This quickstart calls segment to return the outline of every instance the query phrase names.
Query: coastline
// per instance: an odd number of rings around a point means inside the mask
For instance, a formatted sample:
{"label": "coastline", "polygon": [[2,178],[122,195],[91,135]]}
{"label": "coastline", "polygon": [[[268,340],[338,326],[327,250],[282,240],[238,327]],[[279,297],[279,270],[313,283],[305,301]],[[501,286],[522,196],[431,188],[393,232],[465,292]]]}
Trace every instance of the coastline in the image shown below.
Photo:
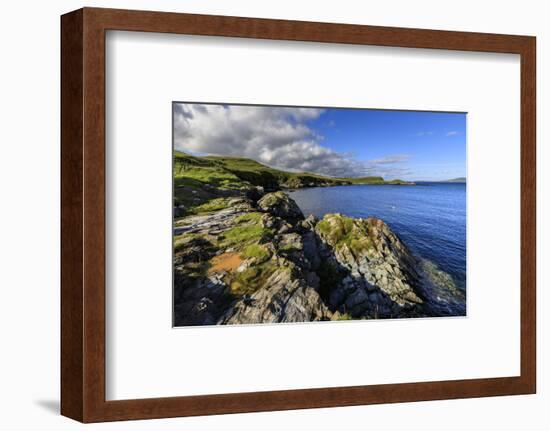
{"label": "coastline", "polygon": [[388,188],[382,187],[351,187],[343,189],[323,188],[296,189],[288,192],[306,215],[311,213],[320,218],[329,213],[341,213],[353,218],[377,217],[383,220],[417,256],[433,261],[443,270],[451,274],[459,288],[466,290],[466,190],[464,184],[420,183],[416,186]]}
{"label": "coastline", "polygon": [[456,305],[464,301],[464,294],[457,289],[450,276],[432,264],[428,265],[412,253],[397,235],[379,218],[357,219],[338,214],[327,214],[321,220],[309,215],[306,219],[295,201],[289,197],[290,189],[267,193],[255,186],[231,196],[212,199],[193,213],[174,218],[174,313],[176,326],[215,324],[234,324],[426,317],[465,315],[465,309],[457,313]]}

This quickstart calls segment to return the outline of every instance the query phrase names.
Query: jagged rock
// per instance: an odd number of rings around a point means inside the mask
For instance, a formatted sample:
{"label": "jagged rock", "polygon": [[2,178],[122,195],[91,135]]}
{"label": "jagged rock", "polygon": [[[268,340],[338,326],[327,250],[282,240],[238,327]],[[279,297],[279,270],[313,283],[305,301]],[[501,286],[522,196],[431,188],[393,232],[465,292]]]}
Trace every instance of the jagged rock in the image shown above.
{"label": "jagged rock", "polygon": [[318,219],[312,214],[311,214],[303,220],[298,223],[301,228],[308,230],[313,230],[318,222]]}
{"label": "jagged rock", "polygon": [[258,290],[245,300],[238,301],[218,322],[224,324],[244,324],[290,322],[299,322],[325,320],[330,320],[332,314],[323,302],[316,289],[308,284],[291,262],[280,260],[278,269],[268,278],[263,287]]}
{"label": "jagged rock", "polygon": [[[377,305],[385,310],[392,310],[394,304],[406,309],[424,303],[415,288],[418,283],[418,275],[415,269],[416,262],[406,247],[384,222],[375,218],[363,219],[354,219],[338,214],[328,214],[317,224],[315,230],[321,239],[325,243],[337,262],[350,273],[336,290],[343,289],[342,293],[333,293],[331,297],[332,301],[345,301],[344,305],[349,308],[355,307],[359,304],[358,299],[366,300]],[[348,296],[345,291],[349,289],[350,285],[356,286],[353,294]],[[333,303],[333,306],[339,307],[339,303]]]}
{"label": "jagged rock", "polygon": [[261,217],[260,221],[263,227],[270,229],[274,229],[278,230],[284,222],[280,219],[275,217],[270,214],[265,214]]}
{"label": "jagged rock", "polygon": [[258,206],[264,211],[268,212],[277,217],[294,222],[304,219],[303,213],[295,202],[295,201],[290,198],[282,191],[269,193],[262,197],[258,202]]}
{"label": "jagged rock", "polygon": [[197,233],[216,234],[230,227],[236,218],[246,213],[256,211],[251,200],[243,198],[230,198],[227,203],[228,207],[215,212],[197,215],[191,215],[176,222],[174,228],[174,235],[180,235],[184,233]]}
{"label": "jagged rock", "polygon": [[180,287],[175,293],[175,326],[203,325],[209,325],[216,324],[219,318],[231,300],[227,291],[227,287],[220,278],[208,278],[200,280],[191,277],[180,283],[178,279],[174,282]]}
{"label": "jagged rock", "polygon": [[321,260],[318,246],[317,241],[317,237],[313,231],[307,231],[301,236],[303,247],[303,252],[305,257],[309,262],[310,266],[312,270],[317,270],[321,264]]}
{"label": "jagged rock", "polygon": [[254,202],[258,201],[265,193],[264,188],[261,186],[256,186],[247,190],[245,195],[246,197]]}
{"label": "jagged rock", "polygon": [[276,237],[277,245],[276,249],[277,249],[279,253],[284,255],[295,264],[301,268],[309,271],[312,268],[311,263],[304,252],[304,248],[303,237],[299,234],[295,232],[291,233],[285,233]]}
{"label": "jagged rock", "polygon": [[302,188],[306,186],[306,185],[302,179],[294,177],[290,177],[292,178],[289,178],[285,181],[281,183],[281,187],[286,188],[294,189],[298,188]]}
{"label": "jagged rock", "polygon": [[279,236],[279,249],[285,250],[298,251],[302,251],[303,247],[302,237],[297,233],[287,233]]}

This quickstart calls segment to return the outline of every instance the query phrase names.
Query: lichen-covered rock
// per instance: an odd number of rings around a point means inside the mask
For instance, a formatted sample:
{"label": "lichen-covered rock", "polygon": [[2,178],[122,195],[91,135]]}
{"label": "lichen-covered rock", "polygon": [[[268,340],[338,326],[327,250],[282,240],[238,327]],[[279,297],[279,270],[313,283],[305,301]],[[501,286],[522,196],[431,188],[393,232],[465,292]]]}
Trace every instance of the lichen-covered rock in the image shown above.
{"label": "lichen-covered rock", "polygon": [[282,191],[265,194],[258,202],[258,206],[264,211],[268,212],[277,217],[294,222],[304,219],[303,213],[295,202],[295,201],[291,199]]}
{"label": "lichen-covered rock", "polygon": [[313,215],[311,214],[303,220],[298,223],[299,226],[303,229],[309,230],[313,230],[318,222],[319,220]]}
{"label": "lichen-covered rock", "polygon": [[364,219],[354,219],[338,214],[328,214],[317,224],[315,230],[321,240],[325,244],[324,251],[325,256],[329,255],[347,275],[331,292],[331,301],[333,306],[356,315],[366,315],[372,317],[394,317],[405,312],[414,313],[423,300],[415,288],[418,282],[418,275],[415,269],[416,261],[405,246],[383,221],[374,218]]}
{"label": "lichen-covered rock", "polygon": [[244,297],[234,304],[218,322],[224,324],[245,324],[291,322],[301,322],[325,320],[330,320],[332,315],[315,288],[307,283],[307,279],[292,263],[283,259],[278,259],[277,268],[267,280],[262,287],[252,294]]}

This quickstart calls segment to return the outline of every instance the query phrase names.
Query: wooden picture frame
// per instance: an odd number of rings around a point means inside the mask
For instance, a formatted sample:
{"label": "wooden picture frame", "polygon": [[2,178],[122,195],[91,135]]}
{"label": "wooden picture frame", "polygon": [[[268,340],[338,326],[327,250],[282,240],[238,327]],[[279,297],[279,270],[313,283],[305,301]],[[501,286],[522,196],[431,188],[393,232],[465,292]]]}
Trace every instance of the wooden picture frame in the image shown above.
{"label": "wooden picture frame", "polygon": [[[91,8],[83,8],[61,17],[61,118],[61,199],[61,414],[83,422],[91,422],[311,408],[536,393],[536,168],[535,69],[536,41],[534,37],[293,21]],[[106,401],[105,326],[105,30],[119,30],[318,42],[519,54],[521,58],[521,376],[513,377],[343,387],[127,400]]]}

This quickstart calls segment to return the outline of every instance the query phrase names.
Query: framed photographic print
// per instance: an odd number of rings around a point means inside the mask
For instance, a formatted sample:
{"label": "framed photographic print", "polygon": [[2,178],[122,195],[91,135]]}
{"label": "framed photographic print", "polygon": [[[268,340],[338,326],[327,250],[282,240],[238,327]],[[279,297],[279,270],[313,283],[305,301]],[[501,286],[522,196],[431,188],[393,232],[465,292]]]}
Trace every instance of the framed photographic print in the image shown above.
{"label": "framed photographic print", "polygon": [[85,422],[138,419],[535,393],[536,384],[535,245],[535,37],[153,12],[84,8],[62,16],[62,243],[61,414]]}

